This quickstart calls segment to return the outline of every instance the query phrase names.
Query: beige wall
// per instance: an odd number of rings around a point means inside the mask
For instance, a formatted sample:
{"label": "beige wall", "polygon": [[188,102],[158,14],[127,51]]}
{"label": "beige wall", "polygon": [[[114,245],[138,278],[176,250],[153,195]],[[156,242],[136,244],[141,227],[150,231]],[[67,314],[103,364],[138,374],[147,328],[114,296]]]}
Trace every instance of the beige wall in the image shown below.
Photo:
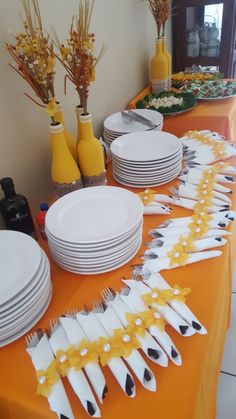
{"label": "beige wall", "polygon": [[[50,179],[50,157],[48,127],[48,118],[45,112],[30,101],[23,95],[24,91],[31,93],[27,85],[8,65],[10,58],[3,47],[4,41],[10,42],[12,36],[10,32],[16,33],[21,27],[18,12],[22,6],[19,0],[0,0],[1,9],[0,20],[0,35],[1,43],[0,66],[1,88],[0,121],[1,126],[0,145],[0,177],[7,176],[13,176],[17,191],[26,195],[34,214],[40,202],[49,200],[52,195],[52,189]],[[134,0],[96,0],[90,29],[96,34],[96,41],[97,51],[101,46],[103,41],[108,43],[108,49],[103,59],[97,68],[96,82],[92,84],[89,102],[89,109],[93,116],[95,132],[97,136],[101,134],[103,120],[110,114],[125,108],[129,100],[148,83],[149,73],[149,61],[153,53],[156,34],[156,28],[146,1]],[[70,0],[39,0],[44,26],[49,30],[51,26],[55,27],[61,40],[66,38],[72,15],[77,11],[78,1]],[[78,102],[78,98],[73,86],[68,84],[67,97],[63,94],[64,74],[59,64],[57,65],[56,86],[57,97],[62,103],[68,128],[75,134],[76,130],[76,123],[74,109]],[[168,25],[168,43],[170,44],[170,29]]]}

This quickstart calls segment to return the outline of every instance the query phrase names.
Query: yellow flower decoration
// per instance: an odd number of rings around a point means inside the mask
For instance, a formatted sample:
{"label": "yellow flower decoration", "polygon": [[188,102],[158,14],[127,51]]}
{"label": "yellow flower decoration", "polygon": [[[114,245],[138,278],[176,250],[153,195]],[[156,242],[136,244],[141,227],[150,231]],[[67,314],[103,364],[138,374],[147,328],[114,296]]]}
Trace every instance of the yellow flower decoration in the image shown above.
{"label": "yellow flower decoration", "polygon": [[46,110],[49,116],[51,117],[55,117],[55,115],[58,111],[57,102],[56,104],[56,99],[55,97],[51,99],[48,104],[46,108]]}
{"label": "yellow flower decoration", "polygon": [[155,308],[150,308],[152,309],[139,313],[141,317],[142,317],[146,324],[147,328],[154,326],[158,327],[161,331],[164,331],[165,329],[165,321],[158,312]]}
{"label": "yellow flower decoration", "polygon": [[60,51],[61,53],[63,63],[67,58],[70,53],[71,55],[71,48],[63,46],[62,46]]}
{"label": "yellow flower decoration", "polygon": [[97,342],[97,352],[100,359],[101,365],[103,366],[107,365],[110,360],[114,357],[118,357],[120,356],[119,353],[118,348],[114,346],[114,342],[112,345],[112,338],[105,338],[101,337]]}
{"label": "yellow flower decoration", "polygon": [[172,301],[173,299],[181,302],[185,302],[185,296],[189,294],[191,291],[191,289],[189,288],[181,288],[180,286],[176,285],[175,284],[171,290],[172,294]]}
{"label": "yellow flower decoration", "polygon": [[210,205],[211,207],[211,202],[209,201],[204,201],[204,203],[203,204],[198,201],[194,206],[194,214],[198,216],[202,217],[208,214],[208,209]]}
{"label": "yellow flower decoration", "polygon": [[120,356],[121,356],[125,358],[129,357],[132,354],[133,350],[138,349],[140,348],[140,344],[136,338],[135,335],[129,332],[128,329],[115,329],[113,335],[111,339],[112,344],[116,349],[118,358]]}
{"label": "yellow flower decoration", "polygon": [[208,214],[200,215],[204,212],[199,213],[201,214],[196,214],[191,217],[192,218],[192,222],[193,222],[198,225],[202,225],[202,224],[206,225],[212,220],[212,216]]}
{"label": "yellow flower decoration", "polygon": [[36,395],[41,395],[47,398],[50,394],[52,386],[59,380],[59,375],[57,371],[58,365],[58,361],[54,360],[47,369],[48,370],[40,370],[36,372],[37,382],[38,380],[37,390]]}
{"label": "yellow flower decoration", "polygon": [[165,299],[163,298],[162,291],[157,288],[153,288],[151,292],[146,294],[143,294],[142,297],[143,301],[148,305],[156,304],[164,306],[166,303]]}
{"label": "yellow flower decoration", "polygon": [[223,170],[227,168],[228,166],[229,168],[229,164],[224,162],[217,162],[219,163],[215,163],[213,166],[217,172],[218,173]]}
{"label": "yellow flower decoration", "polygon": [[92,362],[98,362],[98,356],[97,352],[96,343],[94,342],[92,343],[86,340],[87,339],[82,339],[79,346],[73,347],[70,348],[67,352],[69,358],[70,364],[73,367],[77,370],[79,370],[84,367],[87,363]]}
{"label": "yellow flower decoration", "polygon": [[[199,224],[199,223],[194,221],[195,222],[190,223],[189,226],[189,227],[191,231],[189,237],[192,239],[200,239],[205,236],[205,235],[209,230],[209,225],[204,223],[203,222]],[[198,219],[201,220],[201,218]]]}
{"label": "yellow flower decoration", "polygon": [[154,198],[154,194],[155,196],[156,192],[155,190],[147,189],[145,191],[138,194],[140,198],[141,199],[144,206],[146,206],[150,204],[153,200]]}
{"label": "yellow flower decoration", "polygon": [[219,141],[215,142],[215,143],[213,151],[214,155],[214,156],[216,160],[220,159],[224,159],[228,157],[227,156],[225,145],[222,141]]}
{"label": "yellow flower decoration", "polygon": [[170,267],[176,265],[184,266],[186,261],[189,257],[189,256],[180,245],[175,245],[172,250],[167,253],[167,257],[168,256],[170,260],[169,265]]}
{"label": "yellow flower decoration", "polygon": [[174,247],[177,252],[179,252],[177,251],[188,253],[186,252],[191,252],[195,250],[195,248],[193,244],[193,238],[189,236],[188,237],[182,236],[181,235],[178,242]]}
{"label": "yellow flower decoration", "polygon": [[71,367],[70,360],[68,355],[68,351],[58,350],[56,354],[56,358],[58,362],[57,365],[57,369],[60,375],[64,377],[67,375],[68,371]]}
{"label": "yellow flower decoration", "polygon": [[205,200],[210,201],[212,199],[213,195],[213,191],[212,186],[208,186],[206,183],[200,182],[196,189],[197,191],[197,199],[200,200]]}
{"label": "yellow flower decoration", "polygon": [[128,333],[135,334],[140,336],[143,337],[145,336],[146,326],[145,322],[143,320],[139,314],[128,313],[127,311],[126,316],[126,318],[128,322],[128,325],[126,329]]}

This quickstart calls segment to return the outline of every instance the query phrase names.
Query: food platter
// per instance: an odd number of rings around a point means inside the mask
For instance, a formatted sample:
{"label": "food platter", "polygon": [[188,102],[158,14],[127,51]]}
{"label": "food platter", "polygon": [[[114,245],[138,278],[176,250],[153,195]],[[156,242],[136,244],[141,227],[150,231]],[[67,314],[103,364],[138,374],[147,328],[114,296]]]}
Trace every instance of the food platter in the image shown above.
{"label": "food platter", "polygon": [[185,92],[181,92],[175,93],[177,92],[168,91],[170,92],[162,92],[159,94],[150,94],[146,96],[141,100],[137,102],[136,107],[139,108],[143,108],[155,110],[159,112],[164,116],[173,116],[181,114],[189,111],[193,109],[197,105],[197,101],[191,93]]}
{"label": "food platter", "polygon": [[215,101],[228,99],[236,96],[236,81],[218,80],[212,81],[198,81],[190,82],[181,88],[182,92],[192,93],[197,100],[201,100],[207,101],[205,100]]}

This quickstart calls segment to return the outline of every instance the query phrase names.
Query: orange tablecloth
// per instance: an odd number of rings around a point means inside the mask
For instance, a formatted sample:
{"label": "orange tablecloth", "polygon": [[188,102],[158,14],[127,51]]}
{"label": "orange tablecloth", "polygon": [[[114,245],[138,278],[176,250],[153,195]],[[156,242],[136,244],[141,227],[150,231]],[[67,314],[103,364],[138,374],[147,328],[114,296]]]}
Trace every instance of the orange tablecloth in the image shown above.
{"label": "orange tablecloth", "polygon": [[[223,255],[219,258],[205,261],[172,270],[162,272],[163,276],[171,285],[178,284],[183,287],[190,286],[192,290],[188,298],[188,304],[195,314],[203,323],[208,330],[208,335],[202,336],[197,334],[192,337],[186,338],[180,336],[167,325],[167,331],[182,354],[183,362],[182,367],[178,367],[170,363],[168,368],[163,368],[145,359],[157,377],[158,388],[156,393],[151,393],[144,389],[136,380],[137,390],[137,395],[135,399],[128,399],[123,393],[109,371],[105,367],[105,374],[109,390],[101,409],[102,419],[141,419],[145,418],[172,419],[213,419],[215,415],[215,404],[217,383],[226,332],[228,324],[230,303],[232,249],[236,247],[234,236],[223,249]],[[25,340],[22,338],[0,350],[1,379],[0,384],[0,419],[52,419],[57,417],[49,409],[47,400],[35,394],[36,382],[35,375],[30,359],[25,350]],[[35,327],[48,327],[50,318],[57,316],[70,308],[81,308],[84,302],[89,305],[94,300],[99,298],[101,289],[106,286],[110,286],[118,290],[121,286],[121,277],[130,277],[131,265],[140,262],[139,256],[144,252],[144,246],[137,256],[127,265],[113,272],[94,276],[83,276],[65,272],[57,266],[50,258],[52,271],[53,295],[51,304],[47,312]],[[88,417],[84,412],[77,398],[64,380],[66,388],[76,419],[84,419]],[[148,240],[148,231],[168,218],[163,216],[145,216],[143,242]],[[172,217],[192,215],[190,211],[174,207]],[[160,193],[166,191],[167,187],[157,188]],[[47,243],[42,245],[47,251]],[[235,204],[236,199],[233,195]]]}
{"label": "orange tablecloth", "polygon": [[[225,136],[225,138],[232,141],[236,141],[236,97],[232,98],[215,101],[198,101],[198,105],[192,110],[178,116],[170,117],[164,117],[164,123],[163,130],[174,134],[181,137],[185,131],[192,130],[199,130],[208,129],[219,133]],[[129,102],[128,106],[130,109],[135,108],[137,101],[142,99],[146,95],[150,93],[150,86],[138,94],[134,99]]]}

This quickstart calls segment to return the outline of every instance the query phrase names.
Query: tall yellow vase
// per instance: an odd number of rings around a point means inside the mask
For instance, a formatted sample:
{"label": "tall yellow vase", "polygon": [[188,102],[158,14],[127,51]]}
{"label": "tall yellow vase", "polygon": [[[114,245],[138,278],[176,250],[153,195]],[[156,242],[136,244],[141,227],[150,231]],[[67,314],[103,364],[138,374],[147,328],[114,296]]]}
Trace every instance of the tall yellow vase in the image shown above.
{"label": "tall yellow vase", "polygon": [[77,160],[77,156],[76,143],[72,133],[71,133],[66,130],[64,116],[62,112],[61,104],[59,103],[57,103],[58,112],[55,114],[55,118],[56,122],[58,122],[62,124],[64,128],[64,132],[67,144],[70,151],[76,162]]}
{"label": "tall yellow vase", "polygon": [[155,93],[161,93],[159,92],[164,91],[168,90],[168,61],[167,57],[164,53],[163,55],[162,39],[157,39],[156,44],[156,54],[152,57],[151,64],[151,80],[152,92]]}
{"label": "tall yellow vase", "polygon": [[91,114],[80,114],[81,134],[81,139],[78,144],[78,151],[79,163],[83,179],[83,183],[85,187],[101,185],[105,185],[107,183],[104,158],[103,147],[99,141],[94,135],[92,123]]}
{"label": "tall yellow vase", "polygon": [[51,175],[56,193],[57,196],[60,197],[68,193],[78,189],[82,189],[83,185],[80,171],[69,149],[65,139],[63,124],[58,123],[54,125],[52,123],[50,127],[51,139],[52,162],[51,165]]}
{"label": "tall yellow vase", "polygon": [[81,106],[76,106],[75,110],[77,119],[77,144],[76,142],[77,154],[78,152],[78,144],[82,137],[81,128],[80,116],[83,112],[83,107]]}
{"label": "tall yellow vase", "polygon": [[168,63],[168,90],[170,90],[171,86],[172,67],[172,57],[171,53],[167,50],[166,45],[166,37],[163,37],[162,40],[162,48],[163,54],[167,57]]}

